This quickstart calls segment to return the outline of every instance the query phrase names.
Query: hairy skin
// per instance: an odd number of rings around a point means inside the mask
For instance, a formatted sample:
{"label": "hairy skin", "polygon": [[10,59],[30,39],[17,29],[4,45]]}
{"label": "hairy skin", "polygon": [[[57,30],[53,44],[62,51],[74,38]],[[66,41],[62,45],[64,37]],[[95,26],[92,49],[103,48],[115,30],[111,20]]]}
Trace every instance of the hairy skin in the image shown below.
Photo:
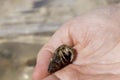
{"label": "hairy skin", "polygon": [[[116,6],[112,7],[108,7],[103,9],[99,9],[83,15],[72,20],[63,25],[60,29],[56,31],[56,32],[48,42],[44,46],[40,51],[37,58],[37,62],[34,73],[33,74],[33,80],[120,80],[120,7]],[[66,67],[52,74],[49,74],[47,70],[48,70],[48,66],[51,58],[55,49],[62,44],[66,44],[70,46],[73,46],[77,53],[77,56],[74,62]]]}

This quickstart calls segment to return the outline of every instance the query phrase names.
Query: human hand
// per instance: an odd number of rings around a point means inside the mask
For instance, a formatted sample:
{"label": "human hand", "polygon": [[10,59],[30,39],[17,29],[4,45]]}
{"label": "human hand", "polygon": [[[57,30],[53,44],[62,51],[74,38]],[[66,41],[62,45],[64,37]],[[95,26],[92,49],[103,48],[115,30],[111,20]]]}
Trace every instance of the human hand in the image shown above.
{"label": "human hand", "polygon": [[[40,51],[37,58],[37,62],[34,73],[33,74],[33,80],[107,80],[120,80],[120,7],[115,7],[113,8],[111,7],[109,8],[97,10],[87,14],[81,16],[75,19],[70,21],[61,27],[44,46]],[[63,45],[61,44],[65,44],[71,46],[75,49],[77,54],[76,58],[73,63],[58,71],[52,74],[49,74],[48,72],[48,68],[50,60],[51,56],[52,57],[55,50],[58,46]]]}

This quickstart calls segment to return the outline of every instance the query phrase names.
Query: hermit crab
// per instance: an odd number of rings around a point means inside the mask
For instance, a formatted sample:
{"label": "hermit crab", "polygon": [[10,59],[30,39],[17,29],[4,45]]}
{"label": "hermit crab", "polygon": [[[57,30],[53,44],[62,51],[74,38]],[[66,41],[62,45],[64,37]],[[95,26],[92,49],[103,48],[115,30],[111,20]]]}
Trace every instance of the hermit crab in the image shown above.
{"label": "hermit crab", "polygon": [[55,50],[55,51],[52,58],[51,57],[50,63],[48,68],[48,72],[51,73],[53,73],[61,69],[69,64],[73,61],[75,56],[74,55],[75,50],[71,47],[64,44],[60,46]]}

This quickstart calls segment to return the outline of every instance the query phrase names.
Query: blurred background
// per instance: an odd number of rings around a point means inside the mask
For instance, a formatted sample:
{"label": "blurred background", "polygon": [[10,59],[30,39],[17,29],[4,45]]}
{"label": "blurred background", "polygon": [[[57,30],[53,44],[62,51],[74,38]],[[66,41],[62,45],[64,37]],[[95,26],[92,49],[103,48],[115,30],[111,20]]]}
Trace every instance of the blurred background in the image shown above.
{"label": "blurred background", "polygon": [[98,8],[102,6],[113,5],[118,5],[120,4],[120,0],[0,0],[0,80],[32,80],[31,76],[35,65],[35,62],[37,54],[40,49],[49,39],[56,30],[57,29],[64,23],[68,20],[79,15],[87,12],[93,9],[94,9]]}

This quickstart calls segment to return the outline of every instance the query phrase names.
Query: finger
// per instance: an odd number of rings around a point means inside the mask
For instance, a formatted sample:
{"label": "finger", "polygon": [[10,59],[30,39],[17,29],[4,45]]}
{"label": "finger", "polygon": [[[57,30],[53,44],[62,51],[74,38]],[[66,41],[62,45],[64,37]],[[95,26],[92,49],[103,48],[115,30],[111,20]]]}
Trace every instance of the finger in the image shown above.
{"label": "finger", "polygon": [[63,44],[66,44],[70,46],[72,45],[72,42],[70,38],[68,28],[64,26],[60,28],[53,36],[50,40],[40,51],[37,58],[37,62],[33,75],[33,80],[38,80],[42,79],[50,74],[48,72],[48,67],[50,60],[50,59],[52,56],[54,52],[57,47]]}
{"label": "finger", "polygon": [[76,70],[78,69],[76,65],[75,67],[73,64],[70,64],[70,65],[60,70],[49,76],[42,80],[81,80],[83,79],[79,76],[82,75],[79,71],[80,70]]}
{"label": "finger", "polygon": [[114,75],[116,74],[108,74],[110,73],[106,74],[92,74],[86,73],[86,74],[80,71],[80,66],[71,64],[70,65],[60,70],[49,76],[42,80],[107,80],[105,79],[112,80],[120,80],[120,75],[118,74]]}

